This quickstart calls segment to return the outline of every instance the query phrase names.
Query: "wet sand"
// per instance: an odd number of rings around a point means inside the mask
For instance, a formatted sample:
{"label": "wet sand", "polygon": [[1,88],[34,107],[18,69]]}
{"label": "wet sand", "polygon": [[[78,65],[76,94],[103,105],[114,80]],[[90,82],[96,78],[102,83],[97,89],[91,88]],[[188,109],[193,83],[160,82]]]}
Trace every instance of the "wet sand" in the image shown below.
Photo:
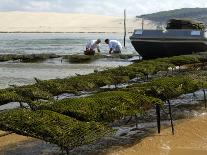
{"label": "wet sand", "polygon": [[[12,133],[12,134],[7,135],[0,137],[0,151],[4,149],[9,146],[16,145],[19,143],[24,142],[30,141],[33,140],[32,138],[19,135],[15,134]],[[0,135],[5,134],[5,133],[6,132],[0,131]]]}
{"label": "wet sand", "polygon": [[142,141],[132,146],[130,146],[126,148],[122,148],[118,150],[113,150],[106,154],[109,155],[206,155],[207,153],[207,114],[201,114],[201,115],[195,118],[191,119],[187,119],[176,122],[175,127],[176,132],[174,136],[173,136],[171,132],[171,128],[169,128],[161,130],[161,134],[159,135],[155,133],[155,134],[142,140]]}

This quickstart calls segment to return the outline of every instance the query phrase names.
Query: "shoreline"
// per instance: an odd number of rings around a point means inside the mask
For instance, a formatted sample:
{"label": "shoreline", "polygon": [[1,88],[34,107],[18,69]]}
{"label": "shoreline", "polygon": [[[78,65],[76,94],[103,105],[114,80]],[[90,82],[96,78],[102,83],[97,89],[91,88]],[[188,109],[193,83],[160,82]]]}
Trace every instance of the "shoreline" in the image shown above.
{"label": "shoreline", "polygon": [[[47,33],[45,34],[50,33],[57,33],[64,34],[64,33],[68,34],[66,33],[71,34],[69,33],[76,34],[80,34],[78,33],[83,34],[122,34],[122,32],[97,32],[99,31],[95,32],[71,32],[73,31],[69,32],[60,32],[56,31],[58,32],[53,31],[55,32],[41,31],[34,31],[36,32],[32,31],[27,31],[29,32],[23,31],[16,31],[12,32],[11,30],[11,32],[1,31],[0,34],[4,34],[7,33],[5,34],[10,33],[8,34],[13,33],[18,33],[16,34],[21,33]],[[134,32],[127,32],[127,34],[131,34]]]}

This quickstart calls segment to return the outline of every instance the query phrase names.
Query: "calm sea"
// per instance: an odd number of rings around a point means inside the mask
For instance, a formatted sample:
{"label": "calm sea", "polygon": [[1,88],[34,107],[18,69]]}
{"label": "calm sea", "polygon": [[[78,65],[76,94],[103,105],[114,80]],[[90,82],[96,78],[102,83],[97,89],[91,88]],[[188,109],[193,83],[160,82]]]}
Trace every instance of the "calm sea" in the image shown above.
{"label": "calm sea", "polygon": [[[101,48],[103,52],[107,52],[107,46],[103,43],[106,38],[119,40],[123,45],[123,35],[121,34],[107,34],[99,33],[101,34],[93,33],[1,33],[0,36],[0,54],[3,53],[16,53],[21,54],[42,53],[47,53],[66,54],[79,53],[83,51],[86,43],[90,40],[99,38],[103,41],[102,42]],[[128,52],[133,52],[134,50],[130,43],[129,37],[127,35],[127,42]]]}
{"label": "calm sea", "polygon": [[[0,33],[0,54],[21,54],[44,53],[69,54],[82,53],[85,47],[85,45],[89,40],[98,38],[102,39],[101,52],[107,54],[108,48],[104,41],[106,38],[119,40],[123,44],[123,34],[117,34],[77,33]],[[46,61],[42,63],[30,63],[8,62],[0,62],[0,88],[5,88],[11,85],[22,85],[34,83],[34,77],[44,80],[49,79],[59,78],[63,78],[75,75],[75,73],[82,74],[86,74],[94,71],[94,69],[99,70],[107,68],[121,66],[130,64],[130,62],[123,60],[112,59],[101,59],[85,64],[71,64],[67,62],[61,63],[60,59],[55,59]],[[127,36],[127,42],[126,44],[127,48],[123,50],[123,53],[129,54],[136,53],[129,40],[129,36]]]}

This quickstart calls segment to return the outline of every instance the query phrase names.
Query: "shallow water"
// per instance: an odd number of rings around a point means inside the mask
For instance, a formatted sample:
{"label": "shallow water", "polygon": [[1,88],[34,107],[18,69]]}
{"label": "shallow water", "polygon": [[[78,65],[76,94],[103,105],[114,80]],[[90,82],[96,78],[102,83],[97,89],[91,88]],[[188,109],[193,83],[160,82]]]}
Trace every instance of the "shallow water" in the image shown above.
{"label": "shallow water", "polygon": [[[143,138],[135,143],[133,143],[129,146],[114,147],[109,151],[107,151],[106,155],[196,155],[207,155],[207,133],[206,129],[207,119],[207,111],[204,107],[204,103],[202,102],[204,99],[204,95],[202,89],[194,93],[184,94],[177,98],[170,101],[172,106],[172,113],[173,119],[178,121],[174,121],[175,135],[172,135],[171,128],[165,128],[170,126],[169,117],[164,113],[161,108],[161,128],[162,126],[161,135],[156,132],[152,134],[147,137]],[[138,125],[138,128],[142,128],[146,129],[150,126],[156,128],[156,122],[155,109],[151,109]],[[164,111],[168,112],[167,105],[165,105]],[[151,123],[154,122],[154,125]],[[146,123],[146,121],[150,123]]]}
{"label": "shallow water", "polygon": [[196,118],[183,120],[176,124],[175,126],[176,130],[176,134],[172,136],[170,129],[163,129],[160,135],[156,134],[154,134],[146,138],[145,138],[140,142],[129,147],[128,148],[124,147],[118,150],[114,150],[107,154],[108,155],[206,155],[207,153],[207,132],[206,128],[207,120],[207,113],[201,114]]}
{"label": "shallow water", "polygon": [[[83,52],[86,42],[91,39],[95,39],[100,38],[103,42],[105,38],[118,39],[121,43],[123,39],[122,34],[107,34],[85,33],[23,33],[0,33],[0,54],[24,54],[51,53],[65,55],[63,54],[71,55],[69,54],[81,53]],[[75,64],[71,64],[65,61],[61,62],[61,57],[56,59],[52,59],[39,63],[23,63],[10,61],[8,62],[0,62],[0,88],[5,88],[11,85],[22,85],[34,83],[34,78],[38,78],[43,80],[59,78],[63,78],[77,74],[87,74],[92,72],[95,70],[102,70],[107,68],[121,66],[130,64],[131,62],[118,59],[114,59],[110,58],[100,59],[89,63]],[[136,53],[134,49],[131,44],[129,39],[127,39],[127,49],[123,49],[123,54],[129,54]],[[107,44],[101,44],[101,52],[106,54],[108,50]]]}
{"label": "shallow water", "polygon": [[[0,33],[0,54],[3,53],[17,54],[45,53],[67,54],[70,54],[79,53],[83,51],[85,47],[85,45],[89,40],[94,39],[100,38],[102,41],[101,47],[100,48],[103,53],[107,53],[107,47],[104,41],[106,38],[119,40],[123,45],[123,34],[97,33]],[[127,35],[126,41],[127,51],[130,52],[135,52],[135,51],[130,42],[129,38],[130,34]]]}
{"label": "shallow water", "polygon": [[118,61],[109,59],[103,59],[97,60],[91,63],[83,64],[75,64],[65,63],[61,64],[59,60],[57,58],[56,62],[36,63],[7,63],[9,62],[0,63],[0,88],[5,88],[9,86],[10,85],[21,85],[30,84],[35,82],[34,78],[45,80],[59,78],[64,78],[78,74],[82,74],[80,75],[91,73],[95,71],[93,70],[97,70],[99,71],[104,69],[113,67],[124,66],[132,63],[121,60]]}

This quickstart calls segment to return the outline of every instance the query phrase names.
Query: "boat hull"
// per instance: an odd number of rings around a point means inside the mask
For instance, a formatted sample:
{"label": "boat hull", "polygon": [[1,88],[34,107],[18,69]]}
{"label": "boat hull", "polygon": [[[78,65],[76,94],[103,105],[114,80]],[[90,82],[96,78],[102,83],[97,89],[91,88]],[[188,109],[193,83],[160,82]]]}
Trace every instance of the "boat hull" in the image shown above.
{"label": "boat hull", "polygon": [[131,39],[131,42],[134,47],[139,54],[144,58],[142,59],[150,59],[163,57],[167,57],[179,55],[185,55],[194,53],[198,52],[202,52],[207,51],[207,41],[203,40],[204,41],[194,40],[148,40],[136,39],[138,40]]}

